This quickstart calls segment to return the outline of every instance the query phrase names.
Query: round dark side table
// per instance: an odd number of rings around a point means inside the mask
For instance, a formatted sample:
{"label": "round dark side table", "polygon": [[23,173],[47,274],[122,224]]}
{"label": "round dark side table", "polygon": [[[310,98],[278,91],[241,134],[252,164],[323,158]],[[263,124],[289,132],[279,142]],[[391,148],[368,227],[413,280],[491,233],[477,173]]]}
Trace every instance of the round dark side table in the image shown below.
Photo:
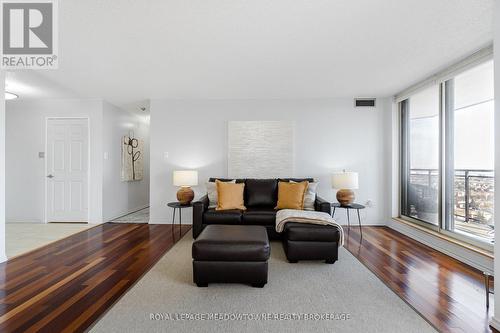
{"label": "round dark side table", "polygon": [[181,213],[182,209],[192,207],[192,203],[186,204],[182,204],[178,202],[171,202],[166,205],[174,209],[173,213],[172,224],[172,234],[174,237],[174,232],[175,216],[176,210],[179,209],[179,223],[180,229],[179,234],[181,238],[182,234],[182,220]]}
{"label": "round dark side table", "polygon": [[365,208],[365,206],[360,204],[353,203],[348,205],[342,205],[339,203],[332,203],[333,210],[332,213],[332,217],[334,217],[336,209],[339,208],[346,209],[347,213],[347,219],[349,228],[350,226],[350,220],[349,209],[356,210],[357,212],[358,217],[358,221],[360,232],[361,238],[363,237],[362,232],[361,224],[360,215],[359,211]]}

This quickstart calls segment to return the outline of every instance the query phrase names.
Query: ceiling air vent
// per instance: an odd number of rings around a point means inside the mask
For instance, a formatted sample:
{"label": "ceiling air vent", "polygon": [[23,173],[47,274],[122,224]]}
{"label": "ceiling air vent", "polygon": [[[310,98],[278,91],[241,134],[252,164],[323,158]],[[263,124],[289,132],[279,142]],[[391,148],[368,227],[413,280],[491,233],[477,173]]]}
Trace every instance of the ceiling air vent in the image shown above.
{"label": "ceiling air vent", "polygon": [[376,105],[376,99],[374,98],[355,98],[355,107],[375,107]]}

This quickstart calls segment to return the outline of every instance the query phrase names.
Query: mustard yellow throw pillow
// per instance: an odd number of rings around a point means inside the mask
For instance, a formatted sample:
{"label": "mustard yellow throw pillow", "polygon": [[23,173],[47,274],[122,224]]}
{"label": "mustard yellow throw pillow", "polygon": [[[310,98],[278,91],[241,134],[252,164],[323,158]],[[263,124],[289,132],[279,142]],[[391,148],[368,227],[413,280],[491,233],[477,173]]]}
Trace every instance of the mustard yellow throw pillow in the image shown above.
{"label": "mustard yellow throw pillow", "polygon": [[233,183],[223,182],[216,179],[216,183],[218,199],[216,210],[232,210],[230,209],[246,210],[246,207],[244,205],[244,183]]}
{"label": "mustard yellow throw pillow", "polygon": [[299,183],[284,182],[280,181],[278,184],[278,200],[277,205],[274,209],[295,209],[302,210],[304,205],[304,199],[306,191],[308,187],[308,181],[304,181]]}

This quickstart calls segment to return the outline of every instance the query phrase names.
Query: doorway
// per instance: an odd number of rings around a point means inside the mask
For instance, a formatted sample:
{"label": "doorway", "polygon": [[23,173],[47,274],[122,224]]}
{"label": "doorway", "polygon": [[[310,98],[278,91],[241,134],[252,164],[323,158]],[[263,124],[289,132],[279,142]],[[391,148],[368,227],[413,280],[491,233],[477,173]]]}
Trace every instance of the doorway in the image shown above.
{"label": "doorway", "polygon": [[46,223],[57,222],[77,223],[88,222],[88,213],[89,141],[89,127],[87,118],[48,118],[46,125],[46,178]]}

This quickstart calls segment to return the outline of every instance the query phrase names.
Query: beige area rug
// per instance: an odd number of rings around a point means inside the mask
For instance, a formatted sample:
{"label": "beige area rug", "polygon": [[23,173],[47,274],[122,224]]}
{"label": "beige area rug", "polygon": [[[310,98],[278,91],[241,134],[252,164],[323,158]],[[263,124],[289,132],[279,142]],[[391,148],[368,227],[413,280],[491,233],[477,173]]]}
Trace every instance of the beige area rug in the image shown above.
{"label": "beige area rug", "polygon": [[[433,328],[345,249],[340,248],[339,259],[334,265],[317,262],[301,262],[292,265],[287,262],[280,242],[272,242],[272,255],[269,265],[269,283],[262,289],[236,284],[212,284],[205,288],[198,288],[192,283],[191,234],[188,234],[176,245],[126,294],[95,324],[91,332],[294,332],[413,332],[417,333],[436,332]],[[219,314],[219,319],[209,318]],[[152,316],[160,320],[151,320]]]}

